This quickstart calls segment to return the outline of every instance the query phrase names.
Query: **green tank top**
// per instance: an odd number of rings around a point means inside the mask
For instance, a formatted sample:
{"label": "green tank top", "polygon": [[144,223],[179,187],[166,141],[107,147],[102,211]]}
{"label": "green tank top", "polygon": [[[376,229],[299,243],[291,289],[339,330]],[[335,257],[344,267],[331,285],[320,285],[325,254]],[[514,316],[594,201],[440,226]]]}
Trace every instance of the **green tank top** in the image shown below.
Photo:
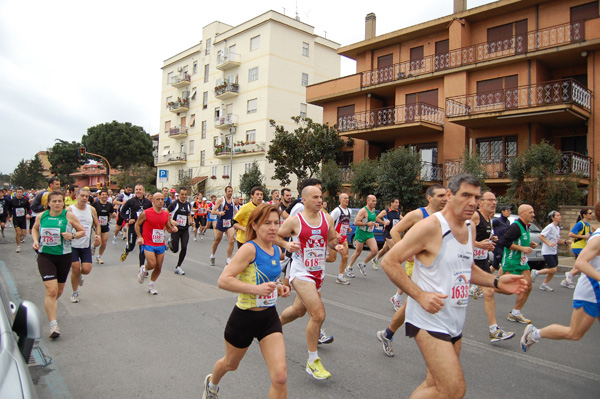
{"label": "green tank top", "polygon": [[66,217],[67,210],[63,210],[58,216],[51,216],[49,210],[47,210],[41,215],[40,224],[40,252],[43,253],[53,255],[62,255],[71,253],[71,241],[64,239],[61,233],[69,231],[72,229]]}
{"label": "green tank top", "polygon": [[[373,210],[373,212],[369,211],[368,207],[365,206],[364,208],[367,212],[368,216],[367,217],[367,222],[375,222],[376,220],[376,214]],[[365,225],[366,226],[359,226],[357,230],[362,231],[366,233],[373,233],[374,229],[374,227],[370,227]]]}
{"label": "green tank top", "polygon": [[[516,250],[511,250],[508,248],[504,248],[503,260],[503,264],[505,268],[510,270],[523,268],[523,266],[527,265],[528,258],[523,252]],[[521,233],[520,237],[512,243],[513,244],[526,247],[529,247],[531,242],[529,230],[523,227],[519,220],[519,222],[515,221],[518,225],[520,229]]]}

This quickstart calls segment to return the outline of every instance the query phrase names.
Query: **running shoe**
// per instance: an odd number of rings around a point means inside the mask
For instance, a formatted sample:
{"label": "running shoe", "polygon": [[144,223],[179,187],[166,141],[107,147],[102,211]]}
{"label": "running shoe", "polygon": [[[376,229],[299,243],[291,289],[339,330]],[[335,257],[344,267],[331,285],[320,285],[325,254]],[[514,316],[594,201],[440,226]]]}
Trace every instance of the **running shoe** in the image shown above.
{"label": "running shoe", "polygon": [[521,314],[514,316],[510,311],[508,314],[507,320],[524,324],[530,324],[531,322],[531,320],[527,319]]}
{"label": "running shoe", "polygon": [[185,273],[180,266],[177,266],[175,269],[174,273],[178,275],[185,275]]}
{"label": "running shoe", "polygon": [[210,257],[209,262],[209,263],[211,266],[215,266],[216,262],[215,257]]}
{"label": "running shoe", "polygon": [[553,292],[555,290],[552,288],[547,284],[544,284],[544,283],[540,285],[539,289],[543,291]]}
{"label": "running shoe", "polygon": [[510,338],[514,337],[515,333],[513,332],[504,331],[501,327],[497,327],[495,331],[496,332],[491,332],[489,333],[490,341],[492,342],[496,342],[510,339]]}
{"label": "running shoe", "polygon": [[364,263],[359,262],[357,265],[358,268],[360,272],[363,276],[366,276],[366,267]]}
{"label": "running shoe", "polygon": [[531,282],[534,283],[536,279],[539,274],[539,271],[535,269],[532,269],[531,272]]}
{"label": "running shoe", "polygon": [[126,259],[128,255],[128,252],[126,250],[121,254],[120,258],[121,262],[124,262]]}
{"label": "running shoe", "polygon": [[217,387],[217,391],[215,391],[209,388],[209,383],[211,379],[212,375],[213,374],[208,374],[205,378],[204,383],[204,387],[203,392],[202,399],[218,399],[218,391],[219,389]]}
{"label": "running shoe", "polygon": [[576,288],[575,287],[575,284],[571,283],[566,279],[563,279],[560,285],[565,288],[572,289]]}
{"label": "running shoe", "polygon": [[148,293],[151,295],[157,295],[158,293],[156,289],[155,289],[153,285],[149,285],[148,288]]}
{"label": "running shoe", "polygon": [[139,284],[141,284],[145,281],[144,280],[148,274],[148,272],[146,272],[144,267],[143,266],[139,268],[138,278],[137,280]]}
{"label": "running shoe", "polygon": [[80,301],[78,292],[74,291],[70,299],[71,303],[79,303]]}
{"label": "running shoe", "polygon": [[197,237],[195,236],[194,235],[193,241],[196,242],[197,241]]}
{"label": "running shoe", "polygon": [[378,340],[382,343],[383,350],[388,357],[394,357],[393,347],[392,344],[393,338],[389,339],[385,337],[385,330],[380,330],[382,331],[377,331],[376,336]]}
{"label": "running shoe", "polygon": [[101,257],[102,256],[97,255],[99,256],[96,256],[96,262],[99,264],[104,264],[104,262]]}
{"label": "running shoe", "polygon": [[537,341],[533,339],[533,333],[536,329],[532,324],[528,324],[525,329],[520,341],[521,347],[524,352],[528,352],[527,351],[533,344],[537,342]]}
{"label": "running shoe", "polygon": [[167,248],[173,252],[174,252],[172,246],[172,240],[170,236],[167,241]]}
{"label": "running shoe", "polygon": [[326,379],[331,377],[331,373],[326,370],[322,364],[320,358],[318,358],[312,362],[307,361],[306,372],[314,378],[319,380]]}
{"label": "running shoe", "polygon": [[50,331],[49,338],[53,338],[51,339],[57,338],[60,336],[60,332],[59,329],[58,324],[54,324],[50,326]]}
{"label": "running shoe", "polygon": [[349,285],[350,283],[347,279],[342,276],[343,277],[339,277],[339,275],[336,279],[336,283],[338,284],[345,285]]}
{"label": "running shoe", "polygon": [[21,239],[21,243],[24,243],[25,241],[25,237],[22,237]]}
{"label": "running shoe", "polygon": [[573,284],[574,283],[573,281],[573,277],[570,272],[566,272],[565,275],[565,279],[569,284]]}
{"label": "running shoe", "polygon": [[91,248],[92,256],[95,256],[96,248],[93,244],[92,246],[92,250]]}
{"label": "running shoe", "polygon": [[481,288],[479,285],[475,285],[476,288],[475,289],[473,293],[473,299],[476,300],[480,298],[481,297],[483,297],[483,293]]}
{"label": "running shoe", "polygon": [[333,342],[334,340],[334,339],[333,335],[329,336],[328,337],[323,329],[320,329],[320,335],[318,344],[329,344]]}
{"label": "running shoe", "polygon": [[200,236],[200,240],[203,240],[204,238],[204,234],[201,234]]}
{"label": "running shoe", "polygon": [[379,270],[379,260],[376,258],[375,257],[372,261],[372,266],[374,270]]}
{"label": "running shoe", "polygon": [[402,302],[396,299],[396,297],[395,295],[390,298],[390,302],[391,302],[393,306],[395,311],[397,311],[401,308],[402,304]]}
{"label": "running shoe", "polygon": [[346,277],[351,278],[355,278],[355,275],[353,273],[353,269],[351,267],[347,267],[345,272],[346,276]]}
{"label": "running shoe", "polygon": [[21,251],[21,247],[19,246],[17,246],[16,251],[16,253],[20,253]]}
{"label": "running shoe", "polygon": [[112,241],[112,245],[115,246],[116,246],[117,242],[117,237],[115,236],[113,236]]}

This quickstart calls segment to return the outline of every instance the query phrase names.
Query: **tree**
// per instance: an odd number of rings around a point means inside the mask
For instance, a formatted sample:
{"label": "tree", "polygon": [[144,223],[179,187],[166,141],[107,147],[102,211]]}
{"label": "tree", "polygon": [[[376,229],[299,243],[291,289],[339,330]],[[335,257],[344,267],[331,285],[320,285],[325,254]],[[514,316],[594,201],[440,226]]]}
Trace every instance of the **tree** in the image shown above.
{"label": "tree", "polygon": [[263,199],[268,202],[269,198],[269,194],[266,189],[265,184],[265,178],[261,172],[257,162],[254,161],[248,171],[243,174],[240,179],[240,192],[248,198],[250,197],[251,189],[256,186],[260,186],[263,190],[264,195]]}
{"label": "tree", "polygon": [[290,175],[296,176],[298,183],[297,187],[300,192],[302,179],[314,177],[319,171],[321,163],[329,159],[338,160],[342,157],[342,147],[353,147],[353,140],[345,140],[340,137],[337,128],[324,124],[315,123],[309,118],[295,116],[291,118],[298,126],[293,132],[288,132],[283,125],[277,125],[274,119],[270,121],[271,126],[275,128],[275,134],[266,156],[268,161],[275,164],[275,172],[272,179],[278,180],[284,185],[289,185],[291,181]]}
{"label": "tree", "polygon": [[82,137],[82,142],[85,147],[87,152],[98,154],[106,158],[113,168],[120,167],[125,169],[138,164],[153,165],[152,144],[152,140],[142,127],[135,126],[128,122],[121,123],[113,120],[113,122],[101,124],[88,128],[87,134]]}
{"label": "tree", "polygon": [[28,166],[25,160],[22,159],[17,166],[13,172],[11,179],[11,185],[19,187],[27,187],[28,180],[27,169],[28,171]]}
{"label": "tree", "polygon": [[46,188],[46,180],[43,174],[44,168],[41,160],[37,154],[36,154],[29,164],[27,168],[27,177],[28,183],[27,187],[32,188]]}
{"label": "tree", "polygon": [[125,169],[120,173],[114,176],[114,179],[117,183],[119,187],[123,188],[127,185],[135,186],[137,184],[142,184],[145,188],[146,192],[155,192],[159,190],[156,187],[156,168],[150,168],[145,165],[135,165]]}
{"label": "tree", "polygon": [[423,185],[419,178],[422,170],[420,154],[402,147],[399,147],[385,153],[381,156],[377,173],[376,173],[378,185],[376,193],[380,200],[386,203],[394,198],[398,198],[403,209],[410,210],[414,209],[422,205],[422,199]]}
{"label": "tree", "polygon": [[352,170],[353,174],[350,180],[353,193],[357,195],[363,204],[369,194],[375,194],[378,185],[377,181],[378,165],[377,161],[370,159],[364,159],[357,164],[352,164]]}
{"label": "tree", "polygon": [[343,181],[342,180],[342,171],[336,162],[332,158],[322,164],[321,169],[318,175],[322,183],[323,193],[327,193],[327,196],[324,196],[324,200],[328,203],[330,209],[331,209],[338,204],[337,194],[341,190]]}
{"label": "tree", "polygon": [[51,172],[61,180],[61,182],[73,183],[75,179],[68,175],[77,171],[79,167],[85,163],[85,160],[79,158],[79,152],[80,144],[74,141],[68,142],[57,138],[55,145],[48,151],[48,160],[51,165]]}
{"label": "tree", "polygon": [[474,176],[480,181],[482,193],[488,189],[485,183],[485,178],[488,176],[482,162],[481,158],[478,153],[472,154],[466,147],[461,158],[461,167],[463,172],[468,173]]}

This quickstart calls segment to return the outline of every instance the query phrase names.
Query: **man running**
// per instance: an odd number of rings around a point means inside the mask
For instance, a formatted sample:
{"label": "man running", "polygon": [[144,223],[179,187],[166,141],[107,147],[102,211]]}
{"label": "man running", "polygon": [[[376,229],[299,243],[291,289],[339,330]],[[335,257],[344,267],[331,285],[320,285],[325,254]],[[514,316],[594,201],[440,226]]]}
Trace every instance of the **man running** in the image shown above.
{"label": "man running", "polygon": [[[343,246],[337,243],[337,236],[331,216],[322,211],[322,194],[320,189],[314,186],[308,186],[302,190],[302,198],[305,206],[304,210],[295,216],[288,218],[281,227],[279,233],[278,245],[293,253],[290,274],[290,283],[297,293],[292,305],[283,311],[280,318],[283,326],[303,316],[308,312],[310,317],[306,329],[306,335],[308,350],[308,359],[305,371],[317,379],[325,379],[332,376],[324,367],[318,355],[318,348],[321,326],[325,318],[325,310],[321,298],[321,290],[325,275],[325,262],[327,246],[339,252],[343,251]],[[287,237],[294,237],[294,241],[290,242],[283,241]]]}
{"label": "man running", "polygon": [[[341,256],[341,261],[339,267],[339,273],[336,279],[336,284],[347,285],[351,283],[343,276],[346,269],[348,260],[348,252],[349,252],[347,240],[347,235],[350,231],[350,224],[351,212],[348,207],[349,201],[349,196],[346,192],[339,195],[340,205],[333,210],[330,214],[334,223],[334,227],[339,236],[339,244],[343,245],[343,250],[340,252]],[[330,263],[335,262],[337,257],[337,251],[330,251],[326,261]]]}
{"label": "man running", "polygon": [[71,277],[71,283],[73,291],[71,298],[71,303],[79,303],[79,287],[83,285],[84,281],[83,275],[87,275],[91,272],[92,266],[92,256],[91,245],[100,245],[101,235],[101,227],[97,215],[96,209],[88,203],[90,193],[88,189],[82,188],[78,190],[77,199],[77,204],[69,206],[69,210],[72,212],[84,229],[85,233],[83,237],[72,240],[71,245],[72,250]]}
{"label": "man running", "polygon": [[211,211],[211,215],[218,217],[214,234],[214,240],[212,246],[212,250],[209,261],[211,266],[215,266],[215,254],[219,244],[225,232],[228,240],[226,266],[230,261],[233,253],[235,237],[235,230],[233,227],[233,220],[237,212],[233,205],[233,189],[230,185],[225,188],[225,196],[218,199]]}
{"label": "man running", "polygon": [[271,192],[271,201],[269,201],[269,204],[278,206],[280,202],[280,193],[278,189],[273,189]]}
{"label": "man running", "polygon": [[400,204],[399,199],[395,198],[390,201],[390,207],[381,211],[377,216],[376,221],[379,223],[384,225],[383,235],[385,239],[385,242],[382,248],[373,260],[373,268],[378,270],[378,263],[386,252],[394,246],[394,242],[390,234],[391,230],[402,218],[401,212],[399,209]]}
{"label": "man running", "polygon": [[[283,188],[281,191],[281,199],[279,205],[279,210],[281,214],[290,206],[291,202],[291,190],[288,188]],[[286,220],[285,219],[282,214],[281,216],[282,220]]]}
{"label": "man running", "polygon": [[135,223],[134,228],[137,237],[136,241],[142,250],[141,253],[146,257],[146,265],[140,265],[138,276],[138,283],[142,285],[150,270],[152,273],[148,287],[148,293],[152,295],[159,294],[155,288],[155,283],[161,272],[166,247],[165,242],[165,229],[172,234],[177,232],[177,224],[174,220],[170,219],[168,212],[162,209],[164,202],[164,198],[162,193],[158,192],[153,195],[152,206],[141,212]]}
{"label": "man running", "polygon": [[195,224],[194,231],[194,241],[197,241],[196,237],[199,230],[200,235],[200,239],[203,240],[205,232],[208,227],[207,218],[209,207],[208,203],[206,201],[206,197],[202,197],[200,193],[195,202],[193,207]]}
{"label": "man running", "polygon": [[110,223],[110,219],[115,217],[115,210],[112,204],[108,200],[109,197],[107,189],[102,189],[98,198],[98,201],[93,202],[92,206],[96,211],[101,230],[101,238],[100,247],[95,261],[99,264],[104,264],[102,257],[106,248],[109,235]]}
{"label": "man running", "polygon": [[377,255],[378,246],[373,232],[379,225],[376,221],[375,207],[376,205],[377,199],[375,195],[367,195],[367,204],[358,213],[353,224],[357,227],[354,238],[355,243],[355,251],[351,257],[349,266],[346,271],[346,275],[351,278],[356,277],[353,273],[353,266],[356,261],[362,252],[364,245],[366,244],[370,250],[363,262],[359,262],[357,266],[360,272],[364,276],[366,276],[366,264]]}
{"label": "man running", "polygon": [[[492,228],[496,237],[498,237],[498,242],[504,235],[504,234],[511,224],[509,218],[511,214],[511,206],[505,205],[500,208],[500,216],[492,220]],[[500,245],[496,245],[494,251],[493,270],[500,270],[503,254],[503,249]]]}
{"label": "man running", "polygon": [[[483,286],[496,287],[508,293],[520,293],[525,289],[526,283],[521,276],[506,274],[496,278],[473,266],[473,241],[475,232],[470,220],[474,213],[481,193],[479,180],[472,175],[460,174],[451,178],[448,184],[449,200],[444,209],[414,226],[399,243],[395,245],[382,262],[382,267],[392,281],[409,296],[406,314],[406,335],[416,340],[427,366],[427,377],[413,392],[412,397],[432,398],[449,397],[456,398],[465,396],[466,385],[459,358],[461,347],[462,332],[468,303],[468,289],[470,281]],[[413,255],[415,262],[412,280],[408,278],[401,264]]]}
{"label": "man running", "polygon": [[122,234],[125,241],[127,232],[127,223],[128,215],[121,216],[121,210],[124,204],[134,196],[131,185],[126,185],[124,192],[116,196],[113,202],[113,204],[117,212],[117,217],[114,235],[112,240],[112,244],[116,245],[117,237],[122,228],[124,230]]}
{"label": "man running", "polygon": [[16,233],[15,238],[17,246],[16,253],[20,253],[21,249],[20,244],[23,243],[27,234],[27,222],[30,218],[30,204],[27,198],[23,196],[24,190],[21,186],[16,191],[16,195],[10,202],[10,210],[13,224]]}
{"label": "man running", "polygon": [[171,203],[168,209],[172,219],[176,222],[177,229],[176,232],[172,233],[168,241],[168,248],[174,253],[178,253],[180,242],[181,244],[181,250],[174,273],[180,275],[186,275],[181,266],[187,254],[187,248],[189,240],[189,228],[193,219],[191,215],[191,204],[187,200],[187,189],[181,187],[178,199]]}
{"label": "man running", "polygon": [[6,225],[7,220],[9,217],[9,203],[11,198],[7,196],[7,191],[3,187],[0,191],[0,226],[2,238],[5,238],[5,232],[4,232]]}
{"label": "man running", "polygon": [[237,232],[235,238],[236,239],[238,248],[239,248],[246,242],[245,233],[246,228],[249,217],[253,210],[259,205],[263,203],[263,196],[264,194],[262,188],[259,186],[254,186],[251,190],[251,201],[246,204],[242,206],[235,216],[233,222],[233,227]]}
{"label": "man running", "polygon": [[[127,201],[121,208],[120,215],[122,219],[127,221],[126,222],[129,226],[127,234],[127,243],[124,251],[120,258],[122,263],[125,261],[128,255],[135,247],[137,239],[137,233],[133,225],[135,224],[138,217],[144,210],[152,207],[152,202],[145,197],[145,189],[143,185],[139,184],[135,186],[135,196]],[[139,265],[142,266],[144,264],[145,258],[143,253],[140,249],[139,258]]]}

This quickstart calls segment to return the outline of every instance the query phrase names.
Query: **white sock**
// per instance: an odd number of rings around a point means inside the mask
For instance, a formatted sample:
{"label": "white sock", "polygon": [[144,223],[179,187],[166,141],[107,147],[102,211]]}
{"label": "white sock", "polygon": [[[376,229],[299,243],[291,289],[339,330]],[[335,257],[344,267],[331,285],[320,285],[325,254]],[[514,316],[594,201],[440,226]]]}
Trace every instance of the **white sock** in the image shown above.
{"label": "white sock", "polygon": [[540,330],[536,328],[534,328],[534,330],[532,334],[532,339],[533,337],[534,341],[538,341],[542,338],[540,334]]}
{"label": "white sock", "polygon": [[397,301],[401,301],[401,295],[397,293],[394,295],[394,299]]}
{"label": "white sock", "polygon": [[318,353],[318,351],[313,352],[309,351],[308,350],[308,356],[309,354],[308,360],[310,364],[319,358]]}
{"label": "white sock", "polygon": [[155,282],[151,281],[148,283],[148,287],[150,288],[153,288],[154,287],[154,283]]}
{"label": "white sock", "polygon": [[226,258],[226,263],[229,263],[231,260],[231,258]]}
{"label": "white sock", "polygon": [[213,379],[209,380],[208,386],[211,391],[216,392],[218,391],[218,385],[216,385],[212,383],[212,380]]}
{"label": "white sock", "polygon": [[511,313],[514,317],[515,316],[521,315],[521,311],[516,309],[513,309]]}
{"label": "white sock", "polygon": [[57,320],[53,320],[49,322],[50,326],[51,327],[55,325],[57,325]]}
{"label": "white sock", "polygon": [[341,279],[344,277],[344,274],[342,273],[338,275],[338,278]]}
{"label": "white sock", "polygon": [[215,257],[214,253],[213,255],[212,253],[210,256],[211,259],[214,259]]}
{"label": "white sock", "polygon": [[489,326],[489,330],[490,332],[494,332],[498,329],[498,325],[496,324],[491,325]]}

